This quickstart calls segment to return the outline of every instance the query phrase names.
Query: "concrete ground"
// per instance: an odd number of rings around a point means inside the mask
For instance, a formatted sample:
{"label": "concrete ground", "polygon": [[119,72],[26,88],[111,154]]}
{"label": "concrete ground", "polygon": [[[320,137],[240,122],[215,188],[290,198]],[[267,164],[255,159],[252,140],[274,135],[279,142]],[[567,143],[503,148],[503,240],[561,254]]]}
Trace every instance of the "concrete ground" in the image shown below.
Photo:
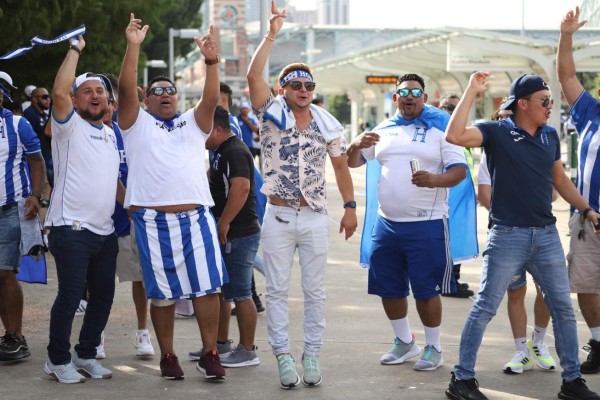
{"label": "concrete ground", "polygon": [[[58,289],[53,258],[48,256],[48,285],[23,285],[25,296],[24,331],[33,356],[22,362],[0,364],[0,399],[183,399],[335,399],[444,399],[452,367],[457,360],[460,333],[473,299],[443,298],[444,314],[442,337],[445,365],[436,371],[418,372],[413,370],[414,359],[397,366],[380,366],[379,357],[389,349],[394,335],[377,298],[366,294],[367,272],[358,267],[360,231],[347,242],[337,233],[343,205],[330,167],[328,172],[331,231],[328,272],[326,277],[327,303],[327,326],[321,358],[323,382],[319,387],[298,387],[289,391],[280,389],[276,362],[267,343],[265,313],[259,314],[256,341],[261,362],[259,366],[227,370],[227,380],[217,383],[206,381],[196,372],[194,362],[187,360],[187,353],[201,348],[198,329],[195,319],[178,318],[176,322],[175,347],[186,375],[184,381],[167,381],[160,378],[158,355],[148,360],[137,359],[133,345],[137,323],[128,284],[118,284],[112,312],[106,330],[106,358],[103,364],[114,371],[111,380],[87,380],[84,384],[66,385],[55,382],[43,373],[48,337],[49,311]],[[502,365],[512,357],[514,349],[505,303],[489,325],[479,352],[477,376],[484,393],[492,399],[556,399],[561,381],[559,370],[549,372],[536,369],[520,375],[502,374]],[[296,261],[289,300],[291,324],[290,331],[292,350],[301,374],[303,301]],[[477,292],[482,262],[480,258],[462,266],[462,280]],[[364,169],[353,170],[360,229],[364,212]],[[560,199],[555,205],[564,247],[568,245],[567,229],[568,206]],[[408,314],[419,345],[425,337],[411,298]],[[589,333],[573,296],[578,324],[580,347],[588,341]],[[487,212],[478,206],[480,242],[485,241]],[[532,313],[535,291],[530,279],[526,308]],[[600,376],[586,376],[589,386],[600,392]],[[73,328],[72,344],[76,342],[83,317],[76,317]],[[230,336],[235,342],[238,338],[236,321],[232,319]],[[264,294],[264,277],[256,275],[258,291]],[[554,339],[550,328],[547,343],[555,356]],[[586,354],[582,349],[580,359],[585,361]]]}

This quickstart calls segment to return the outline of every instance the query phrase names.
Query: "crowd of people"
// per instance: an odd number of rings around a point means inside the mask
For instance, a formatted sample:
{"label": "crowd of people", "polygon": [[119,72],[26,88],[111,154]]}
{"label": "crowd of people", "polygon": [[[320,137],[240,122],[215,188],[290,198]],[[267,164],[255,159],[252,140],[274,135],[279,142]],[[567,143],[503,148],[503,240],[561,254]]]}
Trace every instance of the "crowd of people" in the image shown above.
{"label": "crowd of people", "polygon": [[[600,399],[580,376],[600,372],[600,277],[594,261],[600,250],[599,181],[595,174],[600,105],[578,82],[572,52],[573,35],[583,26],[578,9],[568,12],[560,24],[557,74],[580,140],[577,185],[566,176],[560,158],[560,135],[547,123],[554,103],[548,86],[539,75],[523,75],[512,82],[509,94],[491,120],[468,126],[468,116],[477,96],[489,89],[490,72],[474,72],[463,95],[446,95],[438,108],[429,105],[424,78],[414,72],[399,77],[393,97],[396,113],[347,143],[341,123],[312,97],[317,85],[309,64],[292,63],[280,70],[277,93],[262,76],[268,57],[287,16],[272,3],[269,29],[254,53],[247,72],[249,100],[240,104],[238,117],[230,113],[232,90],[219,80],[219,51],[212,26],[205,36],[194,38],[206,65],[202,98],[190,109],[180,114],[176,84],[165,76],[155,77],[146,88],[137,88],[140,50],[149,28],[132,13],[124,34],[127,45],[119,77],[108,73],[75,73],[86,43],[82,35],[73,38],[50,92],[44,87],[30,88],[31,103],[22,117],[2,106],[9,100],[0,90],[0,163],[5,168],[0,180],[0,316],[5,332],[0,341],[0,361],[18,361],[31,356],[23,331],[23,293],[17,277],[26,232],[22,223],[37,219],[42,206],[48,205],[44,225],[48,232],[48,246],[57,266],[58,292],[51,309],[45,373],[62,384],[112,378],[112,371],[102,365],[104,331],[111,312],[116,282],[130,282],[137,320],[135,347],[140,358],[155,355],[147,322],[148,307],[160,356],[160,376],[171,381],[184,379],[174,342],[176,300],[191,301],[203,348],[189,354],[201,375],[210,380],[225,380],[226,369],[260,364],[255,345],[257,313],[264,310],[255,289],[253,269],[265,273],[267,338],[277,362],[281,387],[288,390],[300,384],[317,387],[323,380],[320,357],[325,329],[325,273],[328,262],[329,225],[325,167],[329,156],[344,208],[338,231],[347,241],[358,227],[351,169],[367,165],[375,177],[373,221],[364,224],[361,253],[369,267],[367,293],[379,296],[394,336],[392,348],[380,357],[380,364],[402,364],[415,357],[414,370],[433,371],[443,365],[441,296],[467,298],[475,295],[468,285],[460,282],[460,259],[453,223],[467,223],[476,201],[475,194],[460,197],[455,187],[473,187],[473,160],[470,149],[480,147],[485,151],[479,169],[478,201],[489,210],[488,236],[483,253],[481,284],[463,328],[459,352],[446,394],[450,399],[486,400],[475,377],[477,354],[483,335],[506,293],[516,353],[502,371],[518,374],[533,368],[554,369],[558,366],[543,339],[551,317],[562,378],[560,399]],[[296,251],[299,258],[304,305],[304,340],[300,373],[290,345],[288,295]],[[551,204],[559,195],[573,206],[568,254],[563,253]],[[590,333],[588,360],[580,364],[576,324],[570,293],[575,293]],[[536,283],[535,324],[531,339],[527,338],[525,306],[526,273],[530,273]],[[422,350],[409,324],[409,297],[411,289],[425,339]],[[76,346],[71,350],[71,330],[83,294],[87,303]],[[233,302],[240,340],[232,346],[228,329]],[[45,181],[51,188],[49,206],[42,195]],[[10,86],[13,79],[1,72],[0,77]]]}

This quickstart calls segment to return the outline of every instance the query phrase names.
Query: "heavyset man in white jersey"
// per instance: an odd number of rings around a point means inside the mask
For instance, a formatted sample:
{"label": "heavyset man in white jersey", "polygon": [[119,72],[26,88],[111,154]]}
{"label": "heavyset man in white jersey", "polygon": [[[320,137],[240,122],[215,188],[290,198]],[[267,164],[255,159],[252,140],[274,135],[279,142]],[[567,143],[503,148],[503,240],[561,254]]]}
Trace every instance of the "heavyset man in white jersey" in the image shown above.
{"label": "heavyset man in white jersey", "polygon": [[[443,364],[440,336],[442,315],[441,293],[453,292],[455,283],[452,279],[452,260],[450,256],[448,230],[448,188],[456,185],[464,179],[467,172],[465,155],[462,148],[446,143],[443,132],[449,116],[443,111],[425,104],[427,96],[423,79],[417,74],[407,74],[399,78],[393,99],[397,105],[398,114],[380,124],[371,132],[363,133],[352,142],[348,150],[348,163],[350,167],[360,167],[367,160],[377,159],[382,166],[378,194],[379,206],[377,220],[373,229],[373,245],[369,273],[369,294],[379,295],[395,334],[394,346],[379,360],[383,364],[400,364],[420,354],[420,350],[411,331],[407,315],[408,306],[409,282],[415,298],[417,310],[424,326],[426,346],[421,358],[414,365],[415,370],[434,370]],[[419,160],[420,171],[413,170],[412,159]]]}
{"label": "heavyset man in white jersey", "polygon": [[[600,127],[600,103],[589,94],[577,79],[573,54],[573,34],[587,22],[579,20],[579,7],[574,11],[569,11],[563,19],[560,28],[560,36],[557,63],[558,76],[564,96],[571,107],[571,113],[579,135],[577,189],[595,211],[599,211],[600,201],[600,178],[598,174],[599,163],[598,152],[600,145],[598,138]],[[590,352],[586,361],[581,364],[580,371],[584,374],[600,373],[600,238],[596,229],[582,217],[581,213],[575,212],[569,223],[571,233],[569,253],[567,257],[571,292],[577,293],[580,308],[592,336],[589,342]]]}
{"label": "heavyset man in white jersey", "polygon": [[125,206],[131,209],[147,295],[151,302],[151,317],[161,352],[160,373],[166,379],[182,379],[184,375],[173,348],[175,299],[186,298],[192,299],[203,343],[203,352],[196,367],[207,379],[224,379],[225,373],[216,350],[219,309],[218,291],[226,279],[214,219],[208,208],[214,205],[205,171],[205,143],[213,127],[213,115],[219,98],[218,55],[216,42],[212,36],[212,25],[208,35],[194,39],[205,59],[206,77],[202,98],[195,107],[182,114],[177,113],[178,100],[176,88],[169,78],[159,77],[150,81],[145,102],[148,112],[141,109],[137,96],[137,75],[140,47],[149,28],[131,14],[126,31],[127,47],[119,81],[119,122],[128,159],[129,173]]}
{"label": "heavyset man in white jersey", "polygon": [[[82,74],[75,79],[75,73],[80,54],[86,44],[80,35],[77,44],[72,43],[55,79],[53,91],[54,103],[52,114],[52,149],[55,168],[55,183],[45,224],[50,229],[49,246],[56,263],[59,290],[51,311],[48,359],[44,368],[45,372],[61,383],[76,383],[84,381],[84,376],[103,379],[112,377],[111,371],[105,368],[95,359],[97,347],[109,316],[115,290],[115,271],[118,246],[111,217],[115,207],[120,159],[115,135],[112,129],[101,123],[108,104],[107,90],[111,84],[98,75],[90,73]],[[87,282],[89,296],[88,305],[75,351],[71,357],[69,343],[74,315]]]}

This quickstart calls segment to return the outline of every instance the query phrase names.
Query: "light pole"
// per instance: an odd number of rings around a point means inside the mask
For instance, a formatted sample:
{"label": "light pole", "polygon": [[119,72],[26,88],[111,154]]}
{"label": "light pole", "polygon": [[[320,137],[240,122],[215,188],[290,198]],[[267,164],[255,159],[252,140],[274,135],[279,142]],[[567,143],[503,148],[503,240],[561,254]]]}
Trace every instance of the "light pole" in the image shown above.
{"label": "light pole", "polygon": [[148,60],[145,65],[144,69],[143,78],[143,86],[145,89],[148,85],[148,69],[151,68],[167,68],[167,64],[165,61],[161,60]]}
{"label": "light pole", "polygon": [[177,29],[169,28],[169,78],[174,82],[174,37],[179,37],[183,39],[187,39],[192,38],[196,36],[201,37],[200,31],[197,29]]}

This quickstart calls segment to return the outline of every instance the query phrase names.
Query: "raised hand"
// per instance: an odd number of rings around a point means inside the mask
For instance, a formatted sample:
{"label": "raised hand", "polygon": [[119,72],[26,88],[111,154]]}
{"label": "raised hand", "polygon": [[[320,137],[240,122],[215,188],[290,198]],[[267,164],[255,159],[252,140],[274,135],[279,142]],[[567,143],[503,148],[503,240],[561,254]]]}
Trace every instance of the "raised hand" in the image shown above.
{"label": "raised hand", "polygon": [[85,40],[84,40],[82,35],[79,35],[75,38],[73,38],[69,39],[69,41],[71,46],[76,46],[79,50],[83,50],[83,49],[85,46]]}
{"label": "raised hand", "polygon": [[142,20],[140,19],[136,19],[132,12],[130,15],[130,21],[126,29],[125,33],[126,39],[128,44],[137,45],[141,44],[144,40],[149,27],[148,25],[141,26]]}
{"label": "raised hand", "polygon": [[579,7],[576,7],[575,11],[571,10],[563,18],[560,25],[560,30],[561,34],[572,34],[576,32],[580,28],[587,23],[586,19],[580,22],[579,23],[580,11]]}
{"label": "raised hand", "polygon": [[271,16],[269,20],[270,27],[269,31],[272,35],[276,35],[279,32],[283,25],[284,21],[287,17],[285,9],[282,9],[280,13],[275,3],[275,0],[271,0]]}
{"label": "raised hand", "polygon": [[374,145],[378,142],[379,142],[380,137],[377,133],[371,132],[364,132],[355,138],[352,143],[357,147],[361,149],[368,148]]}
{"label": "raised hand", "polygon": [[218,54],[218,46],[216,41],[213,36],[214,32],[214,27],[210,24],[209,33],[201,38],[195,37],[194,36],[194,40],[197,44],[199,48],[202,55],[208,60],[213,60],[217,58]]}
{"label": "raised hand", "polygon": [[482,93],[488,90],[490,84],[485,80],[493,76],[490,72],[484,71],[479,71],[472,74],[469,81],[469,88],[473,89],[478,93]]}

